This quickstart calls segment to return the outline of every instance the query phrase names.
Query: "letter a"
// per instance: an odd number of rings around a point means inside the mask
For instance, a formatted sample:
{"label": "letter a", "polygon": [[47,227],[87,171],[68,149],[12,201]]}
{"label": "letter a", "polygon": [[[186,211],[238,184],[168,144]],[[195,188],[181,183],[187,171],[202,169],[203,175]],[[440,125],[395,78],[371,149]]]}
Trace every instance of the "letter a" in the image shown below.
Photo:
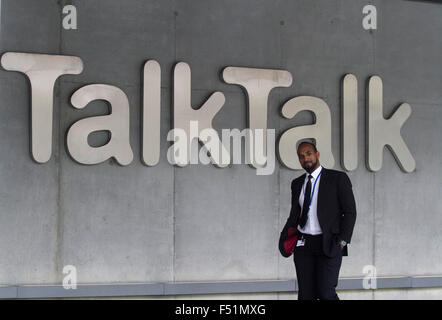
{"label": "letter a", "polygon": [[[98,164],[112,157],[121,165],[126,165],[130,164],[133,158],[133,153],[130,146],[129,135],[129,105],[127,97],[123,91],[117,87],[103,84],[91,84],[83,87],[79,89],[72,95],[71,100],[72,105],[78,109],[82,109],[90,102],[94,100],[101,99],[109,102],[111,106],[111,114],[103,116],[86,118],[78,121],[72,125],[68,132],[67,139],[67,144],[70,155],[78,162],[84,164]],[[91,132],[103,130],[110,131],[111,135],[110,141],[106,145],[99,147],[91,147],[88,143],[88,136]]]}
{"label": "letter a", "polygon": [[366,5],[365,7],[364,5],[362,12],[367,15],[365,16],[364,16],[362,24],[364,29],[367,30],[372,30],[370,29],[376,30],[377,28],[377,11],[375,6],[373,5]]}
{"label": "letter a", "polygon": [[282,113],[285,118],[292,119],[298,112],[306,110],[313,112],[316,118],[316,123],[312,125],[302,126],[289,129],[282,134],[279,144],[279,154],[282,163],[289,168],[297,170],[302,169],[299,163],[297,154],[296,145],[298,141],[307,138],[314,138],[316,141],[317,148],[321,155],[321,164],[325,167],[330,168],[334,166],[334,158],[331,149],[331,117],[330,110],[325,101],[319,98],[310,96],[300,96],[291,99],[284,104],[282,108]]}
{"label": "letter a", "polygon": [[62,24],[64,29],[68,30],[71,29],[76,30],[77,28],[77,11],[75,6],[71,5],[67,5],[63,7],[63,14],[67,14],[63,19]]}

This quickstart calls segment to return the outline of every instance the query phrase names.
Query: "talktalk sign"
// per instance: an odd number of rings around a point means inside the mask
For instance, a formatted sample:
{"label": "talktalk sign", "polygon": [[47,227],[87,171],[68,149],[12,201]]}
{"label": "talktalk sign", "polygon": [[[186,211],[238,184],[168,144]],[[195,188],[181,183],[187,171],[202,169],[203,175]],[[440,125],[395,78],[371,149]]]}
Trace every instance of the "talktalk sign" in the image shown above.
{"label": "talktalk sign", "polygon": [[[292,76],[289,71],[228,66],[222,71],[222,78],[227,84],[242,86],[248,98],[248,128],[242,131],[235,129],[223,129],[221,136],[212,128],[212,120],[226,102],[223,92],[214,92],[198,110],[191,107],[191,72],[188,63],[180,62],[175,65],[173,75],[173,126],[166,138],[174,143],[168,150],[167,157],[170,163],[179,166],[185,166],[191,163],[213,164],[219,167],[225,167],[232,163],[248,163],[257,169],[257,174],[263,175],[272,174],[275,166],[275,130],[267,128],[267,111],[268,96],[273,88],[292,86]],[[79,109],[85,108],[90,102],[98,99],[107,101],[111,107],[111,114],[82,119],[72,124],[67,133],[67,150],[74,160],[82,164],[93,165],[113,158],[121,165],[126,166],[134,160],[129,138],[129,103],[126,95],[119,87],[103,84],[92,84],[81,87],[73,93],[70,100],[73,107]],[[80,74],[84,68],[81,57],[13,52],[5,52],[0,59],[3,69],[25,73],[31,85],[31,149],[33,159],[39,163],[45,163],[52,157],[53,103],[53,90],[56,79],[66,74]],[[400,133],[401,128],[411,113],[411,106],[403,102],[389,119],[383,118],[383,84],[380,76],[371,76],[368,80],[368,100],[366,104],[366,132],[367,168],[372,171],[379,171],[382,166],[383,149],[387,146],[404,172],[415,171],[415,161]],[[313,113],[316,120],[314,124],[294,127],[283,132],[278,143],[277,150],[281,163],[291,169],[301,169],[297,157],[296,146],[299,141],[305,139],[314,139],[321,154],[321,164],[330,168],[336,164],[331,148],[331,114],[329,106],[322,98],[311,96],[298,96],[290,99],[282,107],[282,116],[288,119],[295,117],[297,113],[307,110]],[[158,164],[160,155],[161,67],[157,61],[150,60],[145,63],[143,70],[142,135],[142,162],[149,167]],[[347,74],[342,79],[341,162],[346,171],[356,170],[358,161],[358,144],[357,140],[358,122],[358,80],[353,74]],[[103,146],[93,147],[88,144],[88,137],[93,131],[110,131],[110,141]],[[246,146],[245,161],[241,160],[241,142],[243,138]],[[198,140],[202,147],[198,152]],[[233,139],[232,153],[230,143]]]}

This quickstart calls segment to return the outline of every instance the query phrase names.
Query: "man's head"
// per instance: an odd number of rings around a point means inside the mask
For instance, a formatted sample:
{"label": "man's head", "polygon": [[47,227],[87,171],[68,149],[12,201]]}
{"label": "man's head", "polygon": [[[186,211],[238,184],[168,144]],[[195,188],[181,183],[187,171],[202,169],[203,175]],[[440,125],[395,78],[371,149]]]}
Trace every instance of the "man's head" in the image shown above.
{"label": "man's head", "polygon": [[316,147],[313,143],[309,142],[301,142],[298,146],[297,152],[299,161],[303,169],[307,171],[308,173],[312,173],[320,165],[319,158],[320,153],[317,151]]}

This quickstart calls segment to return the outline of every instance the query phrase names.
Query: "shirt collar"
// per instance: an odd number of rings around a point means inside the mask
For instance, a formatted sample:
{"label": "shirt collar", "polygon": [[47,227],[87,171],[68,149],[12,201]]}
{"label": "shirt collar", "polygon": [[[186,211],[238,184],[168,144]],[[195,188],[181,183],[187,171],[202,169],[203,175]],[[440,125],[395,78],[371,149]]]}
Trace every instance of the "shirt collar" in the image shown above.
{"label": "shirt collar", "polygon": [[[311,174],[315,180],[316,180],[322,169],[322,168],[321,164],[316,170],[311,173]],[[309,176],[308,172],[306,175],[306,179],[308,179],[308,174]]]}

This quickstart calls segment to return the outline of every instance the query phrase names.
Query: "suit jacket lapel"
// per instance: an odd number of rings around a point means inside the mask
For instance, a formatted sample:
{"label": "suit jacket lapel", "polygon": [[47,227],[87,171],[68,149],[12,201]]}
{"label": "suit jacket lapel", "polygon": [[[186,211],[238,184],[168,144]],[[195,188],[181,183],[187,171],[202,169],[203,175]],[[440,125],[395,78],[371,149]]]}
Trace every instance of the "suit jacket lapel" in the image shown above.
{"label": "suit jacket lapel", "polygon": [[327,192],[327,190],[328,174],[327,170],[323,166],[322,170],[319,183],[318,192],[317,212],[318,218],[319,220],[319,217],[322,212],[322,208],[324,201],[325,196]]}
{"label": "suit jacket lapel", "polygon": [[302,174],[302,178],[297,187],[297,191],[296,196],[297,194],[297,198],[298,200],[301,192],[302,192],[302,188],[305,181],[306,176],[306,172],[303,176]]}
{"label": "suit jacket lapel", "polygon": [[301,175],[302,179],[298,179],[301,181],[297,182],[294,196],[295,196],[296,201],[298,210],[302,210],[301,206],[299,204],[299,200],[300,194],[302,191],[302,187],[304,183],[306,175],[307,174]]}

